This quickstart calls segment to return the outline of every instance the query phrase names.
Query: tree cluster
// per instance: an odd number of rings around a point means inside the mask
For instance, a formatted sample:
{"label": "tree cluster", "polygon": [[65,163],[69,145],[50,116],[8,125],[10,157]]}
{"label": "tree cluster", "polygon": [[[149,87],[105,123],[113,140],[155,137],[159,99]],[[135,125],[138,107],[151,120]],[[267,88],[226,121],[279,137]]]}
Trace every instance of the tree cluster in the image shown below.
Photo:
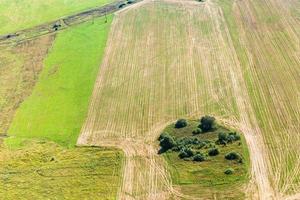
{"label": "tree cluster", "polygon": [[[201,139],[195,135],[214,131],[217,130],[217,125],[214,117],[208,116],[204,116],[199,120],[200,122],[192,132],[192,135],[186,137],[182,137],[178,138],[169,134],[165,132],[160,135],[158,139],[161,149],[160,147],[159,153],[163,153],[169,151],[178,152],[178,157],[185,160],[190,160],[200,162],[205,161],[210,156],[216,156],[220,154],[220,152],[216,145],[232,143],[241,139],[239,135],[235,132],[223,133],[223,132],[218,134],[218,138],[214,141]],[[174,129],[180,129],[188,126],[188,121],[185,119],[179,119],[175,122]],[[225,159],[230,160],[238,160],[240,163],[242,159],[239,154],[234,152],[231,152],[225,155]],[[185,130],[190,130],[189,128]]]}
{"label": "tree cluster", "polygon": [[228,133],[220,133],[218,134],[218,138],[217,143],[220,144],[226,145],[228,143],[234,143],[232,142],[237,141],[241,139],[240,136],[241,135],[239,135],[235,132],[229,132],[231,133],[226,134]]}
{"label": "tree cluster", "polygon": [[[159,138],[160,145],[161,149],[160,148],[159,153],[163,153],[169,150],[174,152],[178,152],[178,157],[185,160],[191,160],[199,162],[205,161],[208,155],[209,156],[215,156],[219,154],[219,152],[218,148],[214,147],[214,143],[208,140],[199,140],[198,138],[194,137],[188,137],[178,138],[176,139],[167,133],[162,133]],[[199,150],[201,149],[208,149],[208,154],[206,155],[202,153]]]}

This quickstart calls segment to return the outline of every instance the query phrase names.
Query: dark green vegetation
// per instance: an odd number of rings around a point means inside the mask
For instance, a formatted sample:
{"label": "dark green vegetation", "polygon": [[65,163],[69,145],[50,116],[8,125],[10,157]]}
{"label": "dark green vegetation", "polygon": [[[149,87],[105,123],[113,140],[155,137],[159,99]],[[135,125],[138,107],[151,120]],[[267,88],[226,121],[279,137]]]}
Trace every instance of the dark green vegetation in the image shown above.
{"label": "dark green vegetation", "polygon": [[[226,197],[232,199],[244,199],[243,186],[248,180],[248,173],[249,161],[247,148],[244,139],[237,133],[227,128],[216,123],[213,117],[206,116],[198,120],[186,120],[186,126],[181,128],[176,128],[177,122],[166,127],[159,138],[161,148],[159,153],[162,153],[168,162],[174,184],[179,186],[184,193],[194,196],[202,195],[200,196],[208,199],[215,197],[222,198]],[[195,130],[201,131],[195,134]]]}
{"label": "dark green vegetation", "polygon": [[104,148],[93,148],[87,147],[68,149],[51,142],[41,142],[25,140],[21,148],[17,150],[11,150],[5,147],[0,147],[0,199],[85,199],[89,198],[96,199],[116,199],[117,191],[122,178],[121,169],[123,158],[123,154],[120,150]]}

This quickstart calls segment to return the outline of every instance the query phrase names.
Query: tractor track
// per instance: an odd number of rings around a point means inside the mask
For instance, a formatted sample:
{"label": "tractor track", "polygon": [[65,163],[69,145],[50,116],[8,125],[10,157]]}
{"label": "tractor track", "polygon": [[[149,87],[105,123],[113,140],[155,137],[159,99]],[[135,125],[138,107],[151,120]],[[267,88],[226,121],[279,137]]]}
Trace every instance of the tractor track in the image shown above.
{"label": "tractor track", "polygon": [[[38,37],[49,34],[53,34],[58,31],[66,29],[75,25],[89,21],[94,19],[100,17],[116,12],[122,9],[130,7],[144,0],[138,0],[134,1],[130,4],[126,5],[126,1],[122,0],[121,2],[120,0],[100,7],[94,8],[71,15],[63,17],[59,19],[46,23],[30,28],[3,35],[0,35],[0,46],[9,44],[20,43],[27,40],[31,40]],[[124,4],[123,7],[119,5]]]}

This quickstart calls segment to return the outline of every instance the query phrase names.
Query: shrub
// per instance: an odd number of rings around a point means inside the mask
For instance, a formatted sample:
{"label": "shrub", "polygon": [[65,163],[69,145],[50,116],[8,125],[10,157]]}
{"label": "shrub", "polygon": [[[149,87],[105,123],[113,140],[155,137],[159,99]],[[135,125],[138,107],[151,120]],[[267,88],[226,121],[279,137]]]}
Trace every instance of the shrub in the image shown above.
{"label": "shrub", "polygon": [[192,149],[188,148],[182,148],[180,151],[179,155],[178,155],[181,159],[186,158],[192,157],[194,155],[194,151],[193,153]]}
{"label": "shrub", "polygon": [[199,128],[197,128],[191,132],[193,133],[191,134],[195,135],[199,134],[203,131]]}
{"label": "shrub", "polygon": [[125,3],[121,3],[118,7],[118,8],[122,8],[127,5]]}
{"label": "shrub", "polygon": [[205,132],[211,131],[214,127],[215,125],[215,118],[210,116],[205,116],[201,118],[199,128],[201,128],[202,131]]}
{"label": "shrub", "polygon": [[241,139],[240,135],[239,135],[235,132],[230,132],[229,135],[233,140],[233,141],[237,141]]}
{"label": "shrub", "polygon": [[225,133],[219,133],[218,136],[218,143],[221,144],[226,144],[227,143],[228,135]]}
{"label": "shrub", "polygon": [[230,160],[241,160],[241,157],[238,153],[234,152],[229,152],[231,153],[227,153],[225,156],[225,159]]}
{"label": "shrub", "polygon": [[229,175],[234,173],[234,169],[230,168],[227,169],[223,172],[227,175]]}
{"label": "shrub", "polygon": [[211,156],[215,156],[219,154],[220,153],[218,149],[219,148],[211,148],[210,150],[209,148],[208,155]]}
{"label": "shrub", "polygon": [[128,0],[127,3],[127,4],[131,4],[135,2],[134,0]]}
{"label": "shrub", "polygon": [[158,141],[159,141],[168,136],[170,135],[167,133],[163,133],[158,137]]}
{"label": "shrub", "polygon": [[229,143],[233,143],[231,142],[235,141],[235,137],[232,135],[228,135],[227,138],[227,142]]}
{"label": "shrub", "polygon": [[202,162],[206,160],[206,159],[205,155],[201,153],[197,153],[193,158],[193,161]]}
{"label": "shrub", "polygon": [[180,139],[176,142],[179,144],[185,146],[196,145],[200,143],[200,140],[199,142],[198,138],[185,137]]}
{"label": "shrub", "polygon": [[182,128],[187,126],[187,121],[184,119],[180,119],[176,121],[178,122],[175,123],[175,128]]}
{"label": "shrub", "polygon": [[159,137],[161,137],[160,141],[160,145],[163,151],[166,151],[174,147],[175,145],[176,147],[176,143],[173,137],[168,134],[164,133],[166,134],[163,134]]}
{"label": "shrub", "polygon": [[225,133],[219,133],[218,136],[218,140],[221,141],[227,141],[227,134]]}

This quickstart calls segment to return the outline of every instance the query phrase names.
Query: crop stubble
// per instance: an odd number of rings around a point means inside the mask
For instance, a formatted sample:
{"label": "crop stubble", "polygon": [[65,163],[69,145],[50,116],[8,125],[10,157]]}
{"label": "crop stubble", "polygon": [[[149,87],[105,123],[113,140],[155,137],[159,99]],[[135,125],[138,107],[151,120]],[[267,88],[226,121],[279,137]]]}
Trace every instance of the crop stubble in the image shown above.
{"label": "crop stubble", "polygon": [[[248,198],[272,199],[281,197],[281,193],[298,192],[296,178],[299,172],[299,162],[297,143],[299,139],[295,131],[299,125],[299,90],[296,85],[299,81],[299,56],[299,44],[288,44],[294,39],[299,42],[299,30],[294,27],[281,27],[292,39],[284,37],[277,38],[277,32],[273,33],[271,29],[252,21],[257,13],[251,13],[254,6],[264,7],[257,2],[238,2],[233,5],[235,20],[240,22],[236,27],[240,37],[239,42],[233,37],[227,14],[223,7],[211,0],[201,4],[190,1],[174,1],[149,2],[117,14],[113,23],[105,55],[94,90],[87,119],[82,129],[78,144],[83,145],[99,145],[118,146],[124,150],[127,157],[125,163],[123,185],[119,192],[119,199],[149,199],[173,197],[188,197],[173,188],[164,161],[156,155],[154,141],[167,123],[179,117],[198,117],[203,114],[212,114],[222,121],[238,128],[245,134],[251,158],[252,187],[248,187],[252,194],[258,193]],[[245,58],[238,52],[239,48],[245,49]],[[284,161],[288,158],[293,160],[288,167]],[[276,6],[280,1],[269,1],[272,6]],[[285,80],[291,86],[286,90]],[[250,25],[254,27],[253,31],[248,31]],[[285,11],[275,10],[280,15]],[[282,24],[290,19],[282,19]],[[295,26],[300,22],[293,21]],[[259,35],[263,31],[264,36]],[[270,70],[263,66],[269,66]],[[274,170],[269,166],[275,166]]]}

